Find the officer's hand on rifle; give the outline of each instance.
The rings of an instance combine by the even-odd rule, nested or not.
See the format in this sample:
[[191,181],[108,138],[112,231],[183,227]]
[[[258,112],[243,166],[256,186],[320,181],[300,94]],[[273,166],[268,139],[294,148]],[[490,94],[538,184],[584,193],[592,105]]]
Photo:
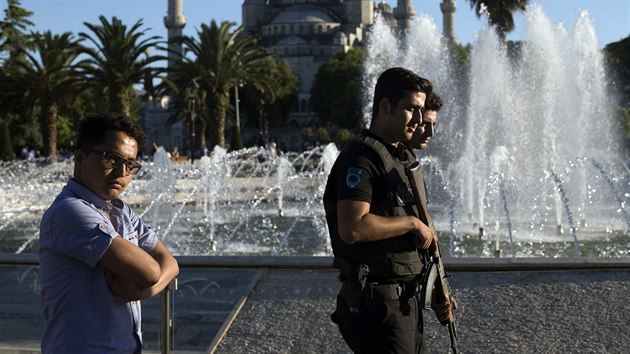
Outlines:
[[437,248],[437,240],[431,229],[419,219],[415,218],[416,227],[414,230],[417,236],[414,240],[416,247],[422,249]]
[[433,292],[433,294],[431,306],[434,311],[439,322],[443,325],[447,325],[453,322],[454,318],[453,311],[457,309],[458,305],[453,296],[451,296],[450,303],[447,301],[439,301],[438,298],[437,292]]

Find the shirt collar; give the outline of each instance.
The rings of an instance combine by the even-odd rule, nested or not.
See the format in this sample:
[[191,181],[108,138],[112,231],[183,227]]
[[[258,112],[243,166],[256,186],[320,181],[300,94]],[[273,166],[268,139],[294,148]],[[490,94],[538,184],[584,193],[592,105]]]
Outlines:
[[403,142],[399,143],[396,147],[386,142],[379,136],[368,129],[363,129],[362,134],[364,136],[372,137],[382,143],[387,149],[389,153],[397,159],[404,162],[407,158],[406,151],[409,150]]
[[[79,197],[92,204],[99,209],[104,209],[105,205],[107,201],[76,181],[74,178],[70,178],[67,185],[70,190]],[[122,199],[116,198],[110,201],[111,205],[118,208],[122,208],[123,204]]]

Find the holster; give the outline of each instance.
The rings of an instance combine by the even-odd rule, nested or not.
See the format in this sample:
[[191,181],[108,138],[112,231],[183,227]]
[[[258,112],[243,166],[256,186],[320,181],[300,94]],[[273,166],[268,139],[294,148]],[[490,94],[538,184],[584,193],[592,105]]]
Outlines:
[[344,301],[350,312],[357,313],[363,300],[369,267],[364,264],[356,266],[347,260],[341,257],[335,256],[332,265],[340,270],[339,280],[342,282],[342,287],[340,293]]

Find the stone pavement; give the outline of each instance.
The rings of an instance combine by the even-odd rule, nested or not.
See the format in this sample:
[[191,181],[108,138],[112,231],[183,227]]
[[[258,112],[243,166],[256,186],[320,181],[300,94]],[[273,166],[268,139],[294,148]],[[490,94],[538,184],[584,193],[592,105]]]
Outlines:
[[[456,315],[460,353],[630,353],[630,261],[574,260],[522,259],[454,259],[446,263],[452,276],[450,282],[460,306]],[[330,260],[322,257],[306,265],[295,258],[258,260],[249,256],[222,261],[179,258],[183,267],[179,279],[179,289],[174,293],[175,353],[347,353],[348,349],[329,318],[339,286],[335,271],[329,268]],[[37,267],[32,265],[4,266],[0,271],[0,353],[37,353],[42,325],[37,288]],[[143,327],[148,353],[158,352],[159,332],[159,297],[143,301]],[[448,329],[440,325],[430,311],[425,311],[425,329],[430,353],[449,353]]]
[[[573,271],[561,270],[557,271],[462,272],[453,272],[450,282],[460,306],[456,316],[460,353],[630,353],[630,270],[591,270]],[[333,300],[338,288],[334,271],[292,270],[266,272],[217,349],[218,353],[349,353],[329,316],[333,309]],[[429,353],[448,353],[450,344],[447,328],[440,325],[430,311],[425,311],[425,326]]]

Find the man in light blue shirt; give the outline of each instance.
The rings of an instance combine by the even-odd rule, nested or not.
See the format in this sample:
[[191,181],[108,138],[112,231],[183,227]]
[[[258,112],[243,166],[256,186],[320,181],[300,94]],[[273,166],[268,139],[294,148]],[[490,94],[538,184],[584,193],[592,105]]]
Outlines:
[[74,175],[45,213],[40,224],[39,252],[42,310],[46,322],[41,342],[43,353],[140,353],[142,345],[140,299],[155,295],[164,289],[179,272],[177,262],[154,233],[134,212],[129,205],[118,198],[142,166],[136,161],[139,147],[145,145],[145,136],[136,123],[119,114],[88,116],[81,121],[76,145]]

